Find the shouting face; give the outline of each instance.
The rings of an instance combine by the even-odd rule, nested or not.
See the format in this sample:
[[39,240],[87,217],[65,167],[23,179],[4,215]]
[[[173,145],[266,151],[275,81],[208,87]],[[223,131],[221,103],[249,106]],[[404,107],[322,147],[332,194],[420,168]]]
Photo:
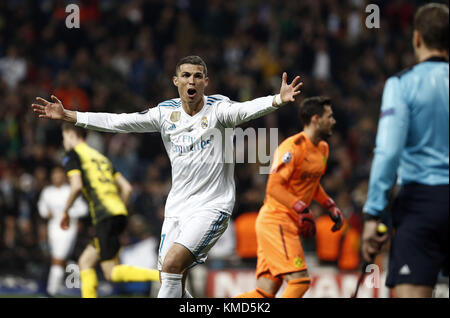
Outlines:
[[208,78],[205,76],[203,66],[199,65],[191,64],[182,64],[179,69],[177,73],[173,78],[173,82],[175,86],[177,86],[179,95],[183,103],[190,105],[194,105],[197,104],[203,100],[204,92],[208,84]]

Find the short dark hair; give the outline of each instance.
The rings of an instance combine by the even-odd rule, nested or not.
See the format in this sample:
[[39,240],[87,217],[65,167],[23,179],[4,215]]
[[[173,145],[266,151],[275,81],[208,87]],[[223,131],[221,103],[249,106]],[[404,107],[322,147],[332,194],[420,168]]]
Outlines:
[[305,99],[304,99],[301,104],[299,113],[301,122],[305,125],[310,125],[311,119],[314,115],[318,115],[320,118],[324,114],[326,105],[331,106],[331,98],[324,96],[317,96]]
[[179,74],[178,73],[180,69],[180,66],[184,64],[188,64],[199,65],[203,67],[203,72],[205,77],[207,77],[207,68],[206,64],[201,57],[197,56],[186,56],[179,60],[176,66],[176,70],[175,74]]
[[79,138],[86,139],[87,135],[87,130],[80,127],[78,127],[73,124],[65,122],[66,123],[63,123],[61,128],[63,132],[64,131],[73,131]]
[[422,36],[426,46],[430,49],[444,50],[448,52],[449,46],[449,7],[443,4],[431,3],[421,6],[416,13],[414,19],[414,29],[418,31]]

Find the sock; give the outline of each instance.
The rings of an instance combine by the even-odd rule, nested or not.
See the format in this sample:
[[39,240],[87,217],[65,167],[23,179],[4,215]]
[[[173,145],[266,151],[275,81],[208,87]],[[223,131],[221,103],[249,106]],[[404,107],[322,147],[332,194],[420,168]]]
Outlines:
[[310,279],[307,277],[302,277],[304,278],[293,279],[289,281],[285,290],[282,295],[282,298],[299,298],[303,297],[303,296],[309,288],[310,284]]
[[159,271],[155,269],[149,269],[132,266],[126,265],[116,265],[113,269],[111,275],[111,280],[114,282],[138,282],[155,281],[159,281]]
[[183,275],[182,274],[178,274],[168,273],[161,272],[161,286],[158,294],[158,298],[182,298],[182,279]]
[[53,264],[50,268],[47,285],[47,293],[52,296],[56,295],[58,291],[64,277],[64,270],[62,266]]
[[81,287],[81,292],[82,298],[97,298],[97,289],[98,283],[97,276],[95,270],[95,269],[90,268],[92,269],[82,270],[80,271]]
[[193,296],[189,293],[187,289],[185,289],[184,292],[183,298],[193,298]]
[[259,288],[257,288],[249,292],[244,293],[234,297],[235,298],[273,298],[276,296],[274,295],[269,293]]

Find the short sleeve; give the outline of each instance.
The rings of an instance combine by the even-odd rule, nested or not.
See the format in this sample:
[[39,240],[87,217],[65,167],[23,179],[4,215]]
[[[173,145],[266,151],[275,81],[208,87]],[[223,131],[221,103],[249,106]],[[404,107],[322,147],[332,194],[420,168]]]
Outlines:
[[275,152],[274,157],[274,161],[271,168],[271,173],[276,173],[280,175],[285,181],[289,180],[295,169],[295,161],[299,159],[298,156],[299,156],[298,152],[295,152],[293,146],[292,142],[286,141],[279,146]]
[[66,156],[62,159],[62,164],[67,175],[69,177],[74,174],[77,173],[81,174],[81,163],[78,155],[74,150],[70,150],[72,151],[67,152]]

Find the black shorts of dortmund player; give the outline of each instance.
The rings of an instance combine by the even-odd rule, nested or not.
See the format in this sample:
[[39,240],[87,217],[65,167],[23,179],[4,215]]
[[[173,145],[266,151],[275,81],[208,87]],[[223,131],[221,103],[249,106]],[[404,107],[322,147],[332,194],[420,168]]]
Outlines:
[[124,215],[117,215],[105,219],[99,222],[95,226],[96,236],[92,242],[93,245],[97,250],[100,256],[100,261],[104,261],[113,259],[116,256],[120,249],[120,245],[119,236],[124,230],[127,224],[127,217]]
[[448,275],[448,264],[449,197],[449,185],[430,186],[412,183],[403,186],[393,206],[392,213],[392,222],[394,233],[391,244],[388,274],[386,285],[392,287],[401,284],[412,284],[432,287],[436,284],[439,272]]

